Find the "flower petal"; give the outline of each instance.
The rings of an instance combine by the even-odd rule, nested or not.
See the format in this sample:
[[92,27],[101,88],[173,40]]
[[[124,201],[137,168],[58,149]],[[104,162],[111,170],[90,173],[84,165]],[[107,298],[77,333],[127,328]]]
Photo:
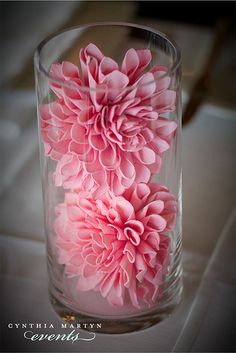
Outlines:
[[163,139],[162,139],[158,136],[156,136],[152,141],[150,145],[156,153],[160,155],[162,154],[169,149],[170,146],[168,142]]
[[147,228],[151,230],[155,230],[158,232],[163,232],[166,228],[167,223],[165,219],[161,216],[157,214],[152,214],[148,216],[142,219],[142,220],[146,225]]
[[121,157],[121,160],[119,168],[120,172],[125,179],[132,179],[134,177],[135,173],[135,169],[133,165],[124,155],[122,159]]
[[79,70],[77,66],[72,63],[68,61],[63,61],[62,64],[61,70],[64,76],[65,77],[69,79],[76,78],[80,77],[79,76]]
[[99,159],[102,166],[106,169],[115,169],[118,161],[118,159],[115,147],[114,147],[110,144],[108,144],[106,148],[103,150],[99,151]]
[[170,112],[174,110],[175,108],[176,96],[176,92],[172,90],[164,90],[164,91],[153,96],[151,100],[151,103],[154,109],[160,114]]
[[136,96],[142,98],[140,99],[144,99],[152,96],[155,91],[156,87],[155,80],[154,82],[154,77],[152,73],[145,73],[144,75],[139,78],[140,79],[136,81],[135,85],[137,85],[137,89]]
[[124,198],[120,196],[116,197],[111,200],[111,207],[114,207],[118,212],[122,221],[126,221],[133,218],[134,214],[134,209],[132,205],[129,201]]
[[[156,123],[157,131],[156,129],[157,135],[158,135],[166,139],[166,138],[170,136],[170,138],[172,137],[177,127],[177,126],[176,122],[164,118],[160,118]],[[166,140],[169,141],[169,140],[170,139]]]
[[130,49],[129,49],[125,55],[124,59],[122,63],[121,68],[122,72],[126,74],[129,78],[133,76],[139,65],[140,60],[136,50],[132,48]]
[[147,269],[147,265],[143,258],[143,256],[138,252],[137,251],[135,265],[136,265],[137,273],[136,277],[139,282],[142,283],[146,273]]
[[162,66],[161,65],[157,66],[154,66],[151,71],[153,73],[156,85],[156,92],[160,92],[164,90],[168,89],[171,80],[169,76],[167,76],[167,74],[168,70],[166,66]]
[[110,172],[111,174],[111,189],[114,194],[115,195],[119,195],[123,194],[124,190],[125,192],[125,188],[122,184],[121,181],[118,177],[116,173],[112,172]]
[[78,124],[73,124],[72,128],[71,129],[71,137],[74,142],[79,143],[87,143],[87,137],[86,135],[87,131],[85,127]]
[[86,57],[90,56],[95,58],[100,62],[104,56],[100,50],[95,44],[91,43],[89,44],[88,44],[86,48],[85,47],[84,52]]
[[127,257],[130,263],[134,263],[135,262],[136,254],[135,248],[134,245],[131,244],[131,242],[126,242],[126,244],[123,251],[123,254],[127,255]]
[[103,297],[107,297],[112,288],[114,283],[117,276],[117,269],[110,274],[107,275],[104,279],[100,285],[100,290]]
[[124,233],[126,237],[134,246],[138,246],[139,245],[141,240],[140,241],[140,237],[139,235],[134,229],[130,227],[126,227],[124,230]]
[[99,81],[101,82],[104,77],[105,76],[112,72],[112,71],[117,70],[119,69],[118,64],[112,59],[108,57],[103,57],[99,66]]
[[81,156],[85,155],[88,151],[88,144],[82,143],[77,143],[73,141],[71,141],[69,145],[69,152],[76,153],[76,154]]
[[107,299],[110,305],[115,306],[119,306],[119,307],[124,305],[125,288],[123,283],[121,274],[119,272],[114,283],[113,287],[112,287],[110,292],[107,297]]
[[148,183],[150,179],[151,175],[149,168],[148,168],[137,160],[137,163],[135,160],[134,164],[136,172],[136,176],[135,181],[137,183]]
[[121,68],[122,72],[123,72],[129,77],[130,83],[132,83],[151,61],[151,53],[149,49],[140,50],[136,50],[132,48],[127,51],[127,52],[122,63]]
[[128,289],[129,294],[130,298],[132,304],[135,308],[140,309],[140,304],[139,306],[137,295],[137,291],[136,280],[134,276],[132,276],[131,282]]
[[64,79],[63,73],[62,70],[62,65],[59,63],[53,63],[50,68],[50,75],[54,78],[58,80],[63,81]]
[[146,164],[151,164],[155,162],[156,158],[156,156],[153,150],[147,147],[144,147],[143,149],[135,153],[137,158],[143,163]]
[[98,135],[99,134],[94,134],[90,133],[89,136],[89,141],[92,147],[97,150],[104,150],[106,148],[107,144],[102,134]]
[[148,216],[152,214],[161,214],[162,210],[163,212],[164,206],[165,206],[163,201],[161,200],[155,200],[145,205],[142,210],[140,210],[139,214],[138,212],[138,216],[142,219],[144,217]]
[[142,71],[148,66],[151,61],[152,57],[151,51],[148,49],[140,49],[136,51],[138,52],[137,53],[139,58],[139,71],[135,74],[139,74]]
[[120,263],[120,266],[123,270],[123,274],[124,286],[128,288],[130,288],[129,287],[131,283],[133,272],[133,266],[129,261],[127,257],[127,256],[124,255]]
[[123,92],[124,88],[128,85],[129,81],[128,77],[124,74],[121,72],[117,70],[114,70],[114,71],[105,76],[103,80],[102,79],[102,83],[107,85],[107,89],[108,91],[107,95],[107,99],[112,100],[114,100],[119,97],[122,92]]

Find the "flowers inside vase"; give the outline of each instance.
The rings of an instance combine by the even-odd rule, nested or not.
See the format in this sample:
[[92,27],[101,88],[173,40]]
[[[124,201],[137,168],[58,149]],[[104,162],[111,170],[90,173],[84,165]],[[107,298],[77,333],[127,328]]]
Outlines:
[[155,302],[160,292],[160,287],[167,272],[170,248],[169,232],[173,230],[178,209],[176,199],[165,186],[153,182],[152,176],[160,172],[164,153],[169,149],[177,127],[176,123],[165,116],[175,110],[176,92],[170,88],[170,78],[166,67],[158,65],[150,68],[152,58],[151,51],[147,49],[141,50],[129,49],[120,66],[111,58],[106,56],[92,43],[85,48],[81,49],[78,60],[80,67],[66,61],[52,65],[50,71],[51,80],[50,86],[55,95],[54,101],[40,106],[41,135],[44,145],[45,155],[55,161],[54,182],[56,186],[65,189],[64,201],[56,206],[55,239],[58,251],[58,261],[65,266],[65,275],[69,277],[77,277],[77,291],[98,291],[110,305],[123,306],[127,298],[126,291],[132,305],[137,308],[144,302],[150,306]]

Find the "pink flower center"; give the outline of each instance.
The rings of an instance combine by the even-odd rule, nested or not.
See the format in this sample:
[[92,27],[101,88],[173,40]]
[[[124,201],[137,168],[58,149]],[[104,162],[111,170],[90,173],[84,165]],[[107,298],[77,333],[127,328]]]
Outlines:
[[137,220],[129,220],[131,221],[127,221],[124,226],[124,233],[126,237],[134,246],[138,246],[139,245],[141,240],[140,237],[143,233],[144,232],[144,228],[143,223]]

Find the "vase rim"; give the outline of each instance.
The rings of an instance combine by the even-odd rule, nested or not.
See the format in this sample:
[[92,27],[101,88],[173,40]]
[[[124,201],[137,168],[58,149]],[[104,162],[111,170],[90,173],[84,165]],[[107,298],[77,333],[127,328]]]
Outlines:
[[[167,77],[171,77],[181,66],[181,52],[176,42],[168,37],[166,34],[152,27],[147,26],[133,23],[116,21],[107,21],[103,22],[95,22],[69,27],[65,29],[57,31],[51,34],[44,39],[39,44],[36,48],[34,54],[34,61],[35,71],[41,73],[51,81],[59,84],[65,87],[70,88],[75,87],[75,83],[71,82],[67,82],[57,79],[49,73],[47,69],[43,65],[40,59],[41,52],[45,45],[58,36],[63,34],[77,30],[83,30],[95,27],[104,26],[102,27],[108,26],[127,27],[139,29],[152,33],[160,37],[168,43],[172,49],[174,54],[174,59],[172,64],[168,67],[166,72],[158,77],[158,80]],[[147,86],[156,82],[156,79],[147,82],[129,85],[126,88],[126,90],[141,87]],[[92,88],[81,84],[80,89],[86,91],[99,91],[100,88]],[[160,66],[164,66],[161,63]]]

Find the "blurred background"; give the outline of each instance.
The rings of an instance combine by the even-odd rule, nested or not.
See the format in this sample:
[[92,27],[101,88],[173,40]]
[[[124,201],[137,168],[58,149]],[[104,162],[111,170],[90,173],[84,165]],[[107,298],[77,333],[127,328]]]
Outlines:
[[[36,101],[34,90],[33,54],[40,41],[54,32],[69,27],[91,22],[112,21],[132,22],[152,27],[165,33],[179,45],[182,53],[183,83],[183,212],[183,255],[185,294],[183,303],[172,317],[159,325],[158,331],[152,328],[136,336],[126,336],[119,341],[120,352],[151,351],[234,351],[235,333],[234,311],[235,307],[235,272],[234,268],[236,176],[235,164],[236,144],[236,3],[232,1],[205,2],[183,1],[31,1],[1,1],[0,6],[0,47],[1,51],[0,66],[0,165],[1,169],[0,182],[1,225],[0,234],[3,258],[1,272],[8,311],[4,321],[49,322],[56,319],[47,300],[43,220],[37,132]],[[86,352],[116,352],[118,339],[112,336],[106,340],[101,337],[89,345],[81,344],[81,349]],[[14,342],[4,340],[5,351],[16,351],[17,347],[24,351],[31,351],[33,346],[25,346],[21,336],[16,334]],[[37,346],[38,351],[66,351],[68,347],[55,342],[48,347],[43,343]]]

